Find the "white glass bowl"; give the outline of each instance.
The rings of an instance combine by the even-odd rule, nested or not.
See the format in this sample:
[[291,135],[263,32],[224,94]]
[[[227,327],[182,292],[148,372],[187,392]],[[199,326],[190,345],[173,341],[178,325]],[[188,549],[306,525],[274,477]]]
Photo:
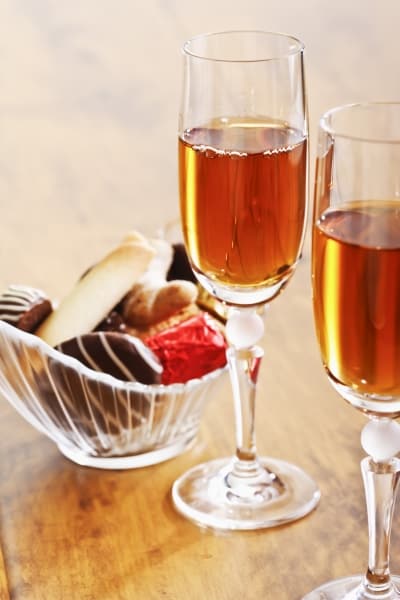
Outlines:
[[118,469],[147,466],[172,458],[190,447],[196,436],[206,399],[211,386],[222,376],[226,369],[218,369],[198,379],[194,379],[184,384],[160,385],[146,385],[136,382],[123,382],[107,374],[94,372],[76,360],[53,349],[39,338],[0,321],[0,392],[28,422],[55,442],[62,453],[77,464],[101,468]]

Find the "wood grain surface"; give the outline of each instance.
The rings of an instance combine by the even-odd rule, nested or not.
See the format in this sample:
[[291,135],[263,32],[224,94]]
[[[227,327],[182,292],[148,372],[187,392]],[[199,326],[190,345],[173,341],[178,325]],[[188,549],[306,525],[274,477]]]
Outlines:
[[[0,4],[0,196],[3,208],[0,223],[0,284],[25,283],[43,288],[54,298],[63,297],[83,271],[132,227],[149,234],[177,215],[176,138],[180,75],[179,48],[185,38],[203,31],[248,28],[288,31],[302,38],[306,45],[311,132],[311,179],[316,147],[316,124],[322,111],[334,105],[365,99],[400,99],[397,35],[400,7],[398,0],[385,0],[384,6],[373,1],[281,1],[215,2],[99,0],[65,3],[54,0],[3,0]],[[54,444],[27,424],[2,398],[0,407],[0,600],[296,600],[325,580],[364,571],[367,559],[367,529],[359,462],[362,457],[359,435],[365,419],[335,394],[323,373],[313,330],[309,276],[309,245],[307,239],[303,260],[287,290],[267,309],[263,359],[256,412],[258,452],[297,463],[318,481],[323,496],[317,510],[297,523],[258,532],[217,533],[199,528],[175,513],[170,498],[171,483],[187,468],[207,459],[231,454],[234,450],[232,400],[227,382],[209,398],[196,447],[184,455],[157,466],[121,472],[80,468],[61,456]],[[396,512],[392,544],[392,569],[400,573],[400,528]]]

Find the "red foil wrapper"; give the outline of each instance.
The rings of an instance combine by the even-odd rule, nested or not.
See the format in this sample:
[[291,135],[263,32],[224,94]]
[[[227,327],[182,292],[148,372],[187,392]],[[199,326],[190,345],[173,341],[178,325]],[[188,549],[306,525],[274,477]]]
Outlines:
[[156,354],[163,366],[162,384],[184,383],[191,379],[200,377],[226,364],[226,353],[227,343],[219,327],[210,315],[203,313],[174,326],[146,339],[145,343]]

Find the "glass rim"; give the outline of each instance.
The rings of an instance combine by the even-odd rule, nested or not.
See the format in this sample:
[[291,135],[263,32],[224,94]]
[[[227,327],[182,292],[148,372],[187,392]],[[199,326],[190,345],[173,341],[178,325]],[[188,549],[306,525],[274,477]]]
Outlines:
[[[240,30],[229,30],[210,32],[205,33],[194,36],[185,41],[182,46],[182,53],[187,56],[212,62],[231,63],[249,63],[266,62],[284,59],[290,56],[302,53],[305,49],[305,45],[300,39],[293,35],[282,32],[261,30],[244,29]],[[275,54],[264,58],[244,59],[238,59],[218,58],[206,56],[204,53],[200,53],[190,50],[190,45],[201,39],[207,39],[218,36],[226,35],[229,34],[252,34],[263,35],[283,39],[292,40],[293,47],[284,52]]]
[[350,133],[344,133],[338,128],[333,127],[329,122],[332,116],[342,113],[363,108],[389,106],[393,107],[398,106],[400,111],[400,101],[368,101],[364,102],[359,102],[343,104],[329,109],[323,113],[319,121],[319,128],[333,138],[337,138],[358,141],[374,143],[395,144],[400,144],[400,136],[389,139],[387,138],[377,136],[361,135],[354,135]]

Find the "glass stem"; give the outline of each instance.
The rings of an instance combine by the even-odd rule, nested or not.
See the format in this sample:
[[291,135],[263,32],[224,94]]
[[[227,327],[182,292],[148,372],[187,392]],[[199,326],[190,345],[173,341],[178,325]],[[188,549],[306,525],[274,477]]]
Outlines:
[[241,474],[251,476],[259,468],[257,460],[255,434],[255,404],[258,374],[262,358],[264,353],[261,347],[255,345],[248,348],[240,349],[231,346],[226,353],[229,365],[234,402],[234,408],[236,428],[236,453],[235,470],[237,475]]
[[393,587],[390,576],[389,565],[389,555],[390,537],[394,505],[399,481],[400,465],[400,459],[392,458],[382,462],[376,462],[369,456],[360,461],[365,491],[367,508],[369,539],[369,553],[368,568],[364,581],[362,598],[389,598]]

